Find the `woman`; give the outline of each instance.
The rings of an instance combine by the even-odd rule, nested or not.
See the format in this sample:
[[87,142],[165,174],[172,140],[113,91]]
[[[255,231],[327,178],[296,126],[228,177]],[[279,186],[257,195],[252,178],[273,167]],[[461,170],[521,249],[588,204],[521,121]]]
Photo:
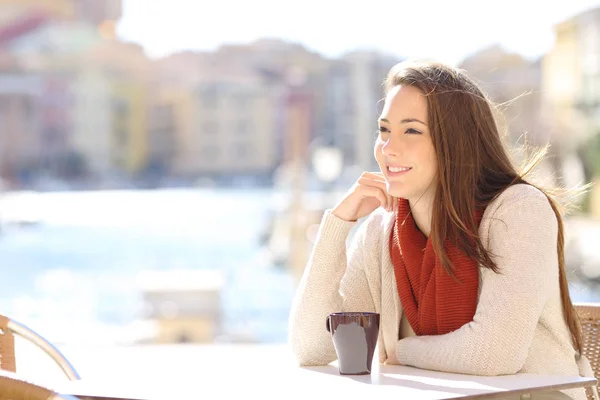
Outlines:
[[[378,345],[380,362],[458,373],[485,375],[513,374],[518,372],[592,376],[591,367],[581,352],[580,327],[570,299],[565,275],[563,226],[557,203],[549,194],[531,184],[514,168],[502,143],[489,101],[477,86],[463,72],[438,63],[401,63],[392,68],[386,80],[385,104],[379,119],[379,131],[373,151],[381,172],[363,174],[340,202],[323,216],[316,243],[296,293],[290,316],[290,343],[300,365],[325,365],[336,359],[332,341],[324,326],[327,314],[340,311],[373,311],[381,314],[381,326]],[[552,398],[585,399],[584,389],[553,393]],[[346,238],[358,220],[366,216],[350,246],[347,251]]]

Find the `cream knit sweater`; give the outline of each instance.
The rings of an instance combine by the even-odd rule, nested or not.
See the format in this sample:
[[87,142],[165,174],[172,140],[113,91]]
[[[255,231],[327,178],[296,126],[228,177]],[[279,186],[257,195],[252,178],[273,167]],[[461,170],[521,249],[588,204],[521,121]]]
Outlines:
[[[289,341],[298,363],[304,366],[325,365],[335,360],[336,356],[330,335],[325,328],[325,318],[334,311],[368,311],[381,313],[381,324],[378,342],[380,363],[409,365],[427,369],[477,375],[500,375],[521,372],[547,374],[593,376],[592,371],[588,361],[573,349],[568,328],[564,322],[559,291],[556,218],[545,195],[531,185],[519,184],[507,189],[486,207],[479,231],[482,242],[491,253],[501,272],[497,274],[487,268],[480,268],[480,284],[478,304],[473,321],[452,332],[443,335],[398,337],[403,313],[396,287],[394,271],[388,248],[388,241],[395,215],[380,209],[371,214],[360,226],[348,249],[346,243],[350,232],[357,223],[344,221],[331,214],[330,210],[325,212],[312,253],[296,292],[290,315]],[[564,392],[575,399],[585,399],[583,388]]]

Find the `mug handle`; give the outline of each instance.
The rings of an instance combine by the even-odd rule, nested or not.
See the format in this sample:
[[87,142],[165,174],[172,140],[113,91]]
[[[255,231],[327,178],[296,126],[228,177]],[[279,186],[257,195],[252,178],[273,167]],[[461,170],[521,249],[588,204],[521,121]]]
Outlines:
[[327,316],[326,319],[326,328],[328,332],[331,332],[330,323],[330,316]]

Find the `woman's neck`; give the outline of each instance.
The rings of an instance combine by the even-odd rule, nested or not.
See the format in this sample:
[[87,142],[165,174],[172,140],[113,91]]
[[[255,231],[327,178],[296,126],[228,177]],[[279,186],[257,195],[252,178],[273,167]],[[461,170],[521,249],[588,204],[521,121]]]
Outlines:
[[421,198],[414,202],[410,200],[409,201],[411,213],[417,227],[426,237],[429,237],[431,230],[432,219],[433,211],[433,196],[428,196],[425,193]]

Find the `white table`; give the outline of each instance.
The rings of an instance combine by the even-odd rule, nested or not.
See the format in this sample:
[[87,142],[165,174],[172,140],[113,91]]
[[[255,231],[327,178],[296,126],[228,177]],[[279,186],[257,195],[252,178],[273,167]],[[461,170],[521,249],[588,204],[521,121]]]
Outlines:
[[423,370],[411,367],[374,364],[372,375],[354,376],[340,376],[335,363],[321,367],[296,367],[287,347],[280,345],[214,345],[157,345],[99,349],[95,350],[63,349],[81,374],[82,381],[62,382],[53,385],[57,391],[80,396],[87,395],[96,396],[88,398],[118,398],[148,400],[162,400],[208,398],[241,398],[279,399],[300,398],[308,400],[360,398],[371,399],[427,399],[474,398],[491,399],[507,396],[588,386],[597,384],[594,378],[516,374],[510,376],[486,377],[454,374]]

